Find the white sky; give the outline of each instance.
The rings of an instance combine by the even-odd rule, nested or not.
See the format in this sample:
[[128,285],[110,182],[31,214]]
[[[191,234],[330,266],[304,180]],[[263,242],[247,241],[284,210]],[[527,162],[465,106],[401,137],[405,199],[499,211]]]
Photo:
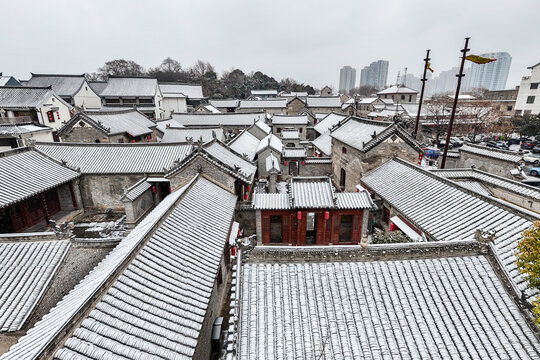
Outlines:
[[432,49],[432,66],[436,73],[459,65],[459,57],[465,36],[471,36],[471,53],[506,51],[513,56],[507,88],[518,86],[521,77],[529,74],[527,67],[540,62],[540,0],[401,0],[313,1],[199,0],[195,1],[87,0],[67,1],[55,0],[23,1],[2,1],[0,72],[24,79],[30,78],[30,73],[74,73],[93,72],[106,61],[119,58],[132,59],[145,67],[156,66],[168,56],[179,60],[183,66],[190,66],[198,59],[210,62],[220,72],[235,67],[246,71],[259,70],[277,79],[291,77],[319,88],[327,84],[338,87],[339,69],[346,64],[356,68],[358,77],[361,68],[378,59],[390,60],[388,83],[395,82],[397,72],[407,66],[408,72],[419,76],[426,48]]

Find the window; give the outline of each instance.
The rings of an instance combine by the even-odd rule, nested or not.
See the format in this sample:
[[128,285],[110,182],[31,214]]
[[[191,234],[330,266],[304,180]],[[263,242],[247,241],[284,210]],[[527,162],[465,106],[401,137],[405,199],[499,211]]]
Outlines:
[[512,111],[512,106],[507,106],[507,111]]
[[526,103],[529,104],[533,104],[535,100],[535,96],[528,96],[527,99]]
[[281,133],[281,131],[282,129],[278,127],[277,129],[277,133]]
[[340,187],[345,187],[346,179],[346,171],[342,168],[340,171]]
[[339,242],[346,243],[351,242],[352,226],[353,219],[353,215],[341,215],[340,220],[340,229]]
[[303,128],[299,128],[299,133],[303,133]]
[[347,148],[346,147],[342,147],[342,152],[343,154],[347,154]]
[[120,99],[118,98],[106,98],[105,100],[105,104],[118,104],[120,103]]
[[531,83],[530,85],[530,89],[538,89],[539,85],[539,83]]
[[135,98],[123,98],[123,103],[126,104],[136,104],[136,102],[137,102]]
[[88,87],[85,86],[85,91],[88,91]]
[[153,99],[151,98],[139,98],[139,104],[153,104]]
[[523,113],[524,117],[525,115],[529,115],[533,112],[530,110],[524,110]]
[[270,242],[273,243],[281,243],[282,241],[282,216],[280,215],[274,215],[270,216]]
[[390,210],[387,208],[383,206],[383,221],[385,224],[389,224],[390,220]]
[[405,95],[401,95],[401,100],[405,100]]
[[409,95],[409,102],[412,102],[412,95]]

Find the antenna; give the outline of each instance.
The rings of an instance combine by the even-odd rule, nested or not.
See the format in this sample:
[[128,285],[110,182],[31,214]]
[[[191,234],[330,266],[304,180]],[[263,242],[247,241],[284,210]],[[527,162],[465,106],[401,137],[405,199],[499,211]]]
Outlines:
[[402,83],[405,87],[405,83],[407,76],[407,67],[405,67],[404,70],[403,81]]
[[396,86],[399,87],[400,77],[400,72],[399,70],[397,75],[396,82]]

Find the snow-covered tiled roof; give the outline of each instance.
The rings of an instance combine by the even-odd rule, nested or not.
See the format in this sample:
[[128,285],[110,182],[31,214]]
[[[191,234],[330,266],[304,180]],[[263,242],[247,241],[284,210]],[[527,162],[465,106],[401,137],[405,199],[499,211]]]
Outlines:
[[31,124],[0,124],[0,136],[5,135],[14,135],[29,134],[41,132],[51,132],[52,128],[46,126]]
[[330,157],[309,157],[311,158],[306,158],[305,161],[306,164],[331,164],[332,162],[332,158]]
[[260,95],[264,95],[268,96],[270,95],[277,96],[278,93],[277,90],[268,89],[266,90],[251,90],[251,95],[260,96]]
[[273,115],[272,118],[272,125],[307,125],[309,122],[307,115]]
[[135,77],[123,77],[109,76],[107,83],[99,96],[106,97],[154,97],[158,91],[158,84],[157,79],[153,78]]
[[377,93],[377,95],[394,94],[418,94],[418,91],[408,88],[404,86],[399,86],[393,85],[388,88],[381,91]]
[[[3,356],[1,360],[38,359],[48,346],[62,339],[65,333],[69,336],[63,347],[54,354],[54,358],[60,360],[107,358],[117,357],[146,359],[161,358],[189,358],[193,356],[207,311],[225,245],[227,241],[236,201],[236,196],[199,175],[183,188],[169,195],[124,238],[108,256],[67,295]],[[95,298],[101,299],[96,305],[86,309]],[[74,321],[75,316],[82,316],[82,323]],[[73,325],[79,326],[71,333]]]
[[204,149],[211,155],[219,160],[223,163],[231,167],[238,167],[241,173],[242,173],[248,178],[253,178],[257,169],[256,165],[249,161],[245,159],[239,154],[233,151],[226,145],[218,141],[214,141],[209,144],[204,146]]
[[133,201],[140,197],[143,193],[150,189],[152,185],[148,182],[147,181],[147,177],[144,177],[126,190],[124,194],[121,198],[122,201],[126,200],[131,201]]
[[358,191],[360,192],[340,193],[335,193],[336,199],[336,209],[368,209],[372,208],[374,204],[369,193],[366,191]]
[[260,141],[259,139],[246,130],[238,135],[232,140],[227,144],[230,148],[240,154],[246,154],[249,160],[252,161],[254,160]]
[[325,155],[327,156],[331,156],[332,144],[332,139],[329,132],[328,131],[323,134],[317,137],[316,139],[312,141],[312,144],[318,149]]
[[68,166],[79,170],[84,174],[101,174],[108,173],[115,174],[136,173],[140,174],[149,173],[165,173],[173,166],[176,161],[181,161],[191,152],[192,146],[184,144],[162,143],[133,143],[125,144],[61,143],[36,143],[36,149],[58,161],[66,161]]
[[479,170],[478,169],[467,169],[432,170],[434,173],[439,176],[454,180],[461,179],[474,179],[484,183],[505,189],[518,194],[524,196],[540,201],[540,190],[539,188],[528,185],[506,178]]
[[2,282],[0,288],[0,332],[11,332],[20,330],[44,294],[46,289],[59,267],[68,251],[70,245],[69,241],[43,241],[37,242],[0,243],[0,278]]
[[463,187],[472,191],[474,191],[484,196],[488,197],[492,195],[490,191],[478,181],[473,181],[467,180],[465,181],[461,181],[455,182],[459,185]]
[[239,106],[239,104],[240,100],[236,99],[227,99],[223,100],[215,99],[208,99],[209,103],[217,108],[235,108]]
[[298,130],[296,129],[283,129],[280,134],[281,138],[285,140],[297,140],[300,138],[300,134]]
[[272,134],[269,134],[269,135],[262,139],[259,144],[257,148],[256,153],[259,153],[265,149],[269,147],[276,151],[280,153],[283,151],[283,145],[280,139],[276,136]]
[[272,130],[271,129],[264,121],[260,120],[258,121],[256,121],[254,125],[259,128],[264,132],[267,134],[270,134]]
[[266,172],[270,172],[272,170],[280,171],[280,164],[278,159],[271,153],[266,159],[265,161],[266,163]]
[[264,112],[256,112],[254,113],[220,113],[216,114],[200,113],[172,114],[172,120],[178,124],[186,127],[193,126],[228,126],[247,127],[259,120],[264,120]]
[[540,355],[540,342],[486,258],[480,255],[459,257],[444,257],[408,260],[338,261],[334,262],[302,261],[292,262],[248,261],[242,265],[238,281],[240,289],[237,341],[238,360],[257,359],[263,360],[278,359],[441,359],[473,358],[496,359],[538,359]]
[[80,175],[75,171],[30,148],[20,148],[0,153],[0,209],[51,189],[77,178]]
[[224,139],[224,135],[222,127],[203,127],[199,128],[193,127],[176,128],[172,127],[166,128],[163,131],[164,134],[160,142],[170,143],[175,142],[186,142],[190,138],[194,141],[198,141],[202,138],[202,142],[207,142],[215,138],[222,140]]
[[277,99],[255,100],[240,100],[239,109],[266,109],[283,108],[287,108],[287,99],[281,99]]
[[362,98],[358,100],[358,104],[370,104],[377,100],[377,98],[372,97],[370,98]]
[[0,87],[0,108],[9,109],[9,108],[18,109],[39,108],[46,104],[54,94],[54,93],[50,87],[36,87],[15,86],[11,87]]
[[298,148],[286,147],[283,149],[283,153],[282,157],[285,158],[304,158],[307,156],[306,151],[306,149],[302,147]]
[[311,108],[335,108],[340,109],[342,104],[340,96],[308,96],[306,99],[306,107]]
[[169,97],[169,95],[181,94],[190,99],[196,100],[204,98],[202,88],[202,86],[197,84],[170,83],[167,82],[165,83],[159,83],[159,86],[162,92],[164,98]]
[[334,113],[333,112],[329,114],[315,125],[314,128],[319,134],[323,134],[327,131],[329,130],[341,121],[347,118],[347,115]]
[[335,196],[333,187],[329,178],[318,179],[316,178],[308,178],[292,177],[289,183],[289,191],[292,205],[296,208],[333,208],[335,205]]
[[389,203],[401,214],[423,231],[434,240],[442,241],[463,240],[473,240],[476,230],[488,231],[493,230],[497,232],[494,244],[498,256],[512,279],[519,289],[529,295],[532,294],[517,269],[515,262],[515,252],[517,243],[521,236],[522,231],[531,226],[533,218],[503,205],[499,205],[491,199],[486,198],[477,193],[470,192],[451,181],[399,159],[392,159],[361,178],[360,181]]
[[36,74],[32,73],[32,76],[24,86],[37,87],[46,87],[51,86],[53,91],[60,96],[74,96],[81,88],[86,80],[84,74],[76,75],[52,74]]
[[359,150],[363,149],[365,145],[379,134],[392,125],[392,123],[379,121],[361,119],[359,118],[351,117],[343,122],[336,128],[331,131],[330,136],[350,146]]
[[73,126],[77,126],[81,120],[89,124],[104,132],[109,136],[127,133],[133,137],[136,137],[151,134],[156,124],[143,114],[134,109],[129,110],[105,112],[103,111],[88,111],[78,113],[74,116],[64,125],[59,130],[57,134],[62,135],[65,131],[69,131]]
[[291,209],[291,207],[288,194],[276,193],[272,193],[268,194],[264,193],[255,193],[253,196],[253,208],[256,210],[286,210]]
[[514,152],[496,149],[474,144],[466,143],[460,148],[460,152],[467,152],[497,159],[517,163],[515,164],[522,162],[522,156]]

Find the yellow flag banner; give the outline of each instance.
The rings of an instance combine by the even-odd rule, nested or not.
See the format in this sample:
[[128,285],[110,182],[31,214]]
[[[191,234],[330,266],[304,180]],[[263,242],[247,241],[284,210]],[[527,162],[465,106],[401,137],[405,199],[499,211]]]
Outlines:
[[429,62],[427,62],[426,66],[427,67],[425,68],[433,73],[434,71],[431,67],[431,63]]
[[476,55],[469,55],[464,58],[477,64],[486,64],[498,60],[494,58],[487,58]]

